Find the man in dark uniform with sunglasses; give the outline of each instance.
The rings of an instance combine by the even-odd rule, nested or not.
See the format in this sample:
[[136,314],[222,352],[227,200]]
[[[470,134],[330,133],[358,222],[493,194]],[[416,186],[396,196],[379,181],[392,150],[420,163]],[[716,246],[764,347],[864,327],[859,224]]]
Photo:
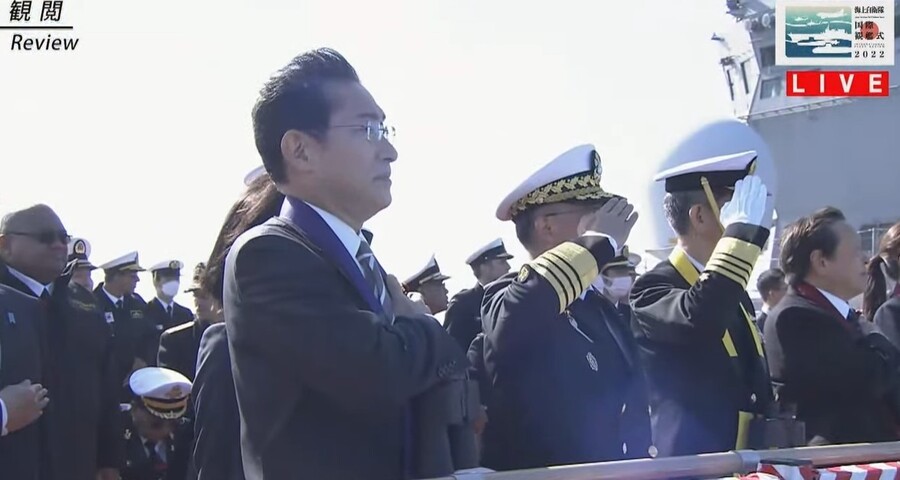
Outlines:
[[44,204],[7,214],[0,223],[0,282],[38,300],[41,312],[36,321],[41,352],[42,381],[52,401],[47,407],[41,421],[46,428],[41,433],[41,443],[50,456],[42,464],[44,474],[76,480],[88,480],[116,478],[122,457],[120,425],[118,421],[118,407],[110,351],[110,336],[102,315],[93,301],[86,301],[73,293],[74,285],[70,285],[71,268],[67,268],[69,236],[62,222],[53,210]]

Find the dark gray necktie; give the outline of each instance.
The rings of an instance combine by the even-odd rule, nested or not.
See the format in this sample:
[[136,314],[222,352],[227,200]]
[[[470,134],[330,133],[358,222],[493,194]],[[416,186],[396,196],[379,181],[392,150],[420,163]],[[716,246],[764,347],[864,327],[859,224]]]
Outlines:
[[367,242],[361,241],[357,252],[356,257],[366,281],[373,290],[374,297],[381,303],[384,310],[385,316],[389,321],[393,321],[393,310],[390,296],[386,289],[385,281],[381,273],[381,269],[370,247]]

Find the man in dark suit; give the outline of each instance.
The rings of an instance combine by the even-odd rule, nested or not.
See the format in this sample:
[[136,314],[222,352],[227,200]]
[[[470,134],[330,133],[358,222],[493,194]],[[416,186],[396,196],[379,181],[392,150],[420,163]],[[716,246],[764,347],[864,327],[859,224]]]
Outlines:
[[[422,437],[418,415],[411,411],[421,394],[457,385],[467,366],[465,354],[421,303],[415,303],[404,295],[397,279],[384,273],[360,231],[363,223],[391,203],[390,166],[398,154],[389,140],[394,130],[383,123],[386,117],[343,56],[327,48],[300,54],[266,84],[252,112],[256,145],[269,176],[287,197],[280,215],[238,237],[231,249],[225,264],[224,312],[237,401],[240,406],[244,471],[247,478],[390,479],[447,475],[460,465],[422,466],[422,448],[436,439]],[[462,399],[445,399],[460,406]]]
[[756,318],[756,323],[760,332],[764,332],[765,325],[769,312],[777,305],[787,292],[787,285],[785,282],[785,274],[780,268],[773,268],[761,273],[757,280],[757,289],[763,301],[763,305],[760,312]]
[[179,291],[181,272],[184,264],[178,260],[166,260],[153,265],[148,269],[152,275],[156,296],[146,304],[145,316],[153,325],[160,335],[167,329],[192,321],[194,316],[190,309],[174,301],[175,297]]
[[41,385],[41,350],[36,323],[39,313],[39,305],[36,299],[0,284],[0,473],[5,478],[37,479],[43,455],[38,421],[49,400],[46,389]]
[[56,213],[44,204],[7,214],[0,225],[0,255],[3,259],[0,269],[0,282],[38,300],[41,307],[36,321],[41,345],[42,382],[54,400],[47,407],[41,422],[46,428],[42,433],[47,459],[42,458],[42,467],[46,467],[45,475],[75,480],[93,480],[98,477],[102,480],[117,478],[122,459],[121,433],[111,352],[111,337],[103,317],[92,295],[79,285],[70,281],[74,263],[67,268],[69,235]]
[[748,447],[751,419],[766,416],[773,406],[773,397],[759,333],[754,323],[753,305],[745,290],[753,267],[768,236],[771,217],[765,219],[767,191],[760,178],[754,175],[757,152],[739,152],[687,161],[657,175],[656,179],[665,183],[664,207],[668,221],[677,235],[678,243],[668,258],[637,279],[631,292],[632,326],[647,375],[652,418],[654,447],[658,456],[676,456],[726,451]]
[[459,343],[462,348],[468,350],[477,334],[482,333],[481,311],[481,304],[484,293],[484,287],[509,272],[510,266],[508,261],[513,257],[506,250],[502,240],[498,238],[473,253],[466,260],[477,280],[477,284],[473,288],[462,290],[451,298],[444,319],[444,326],[447,330]]
[[848,302],[862,292],[866,285],[867,273],[859,235],[838,209],[826,208],[798,220],[786,229],[782,240],[781,265],[790,278],[791,287],[787,294],[771,312],[765,326],[766,350],[773,380],[779,383],[779,402],[796,407],[797,417],[806,423],[807,440],[813,445],[861,443],[897,440],[897,419],[891,409],[898,383],[898,352],[873,324],[852,310]]
[[194,429],[193,470],[198,480],[241,480],[245,479],[241,457],[240,419],[232,374],[225,324],[216,324],[209,327],[203,335],[197,361],[197,374],[192,387],[192,399],[195,412]]
[[[637,218],[628,202],[605,191],[600,184],[601,168],[599,155],[592,145],[581,145],[562,154],[520,184],[501,202],[496,214],[499,220],[515,222],[517,236],[533,259],[518,272],[506,275],[486,287],[482,310],[484,337],[483,351],[486,376],[492,380],[483,439],[483,462],[488,469],[509,470],[624,459],[626,449],[623,433],[632,421],[631,412],[641,414],[641,409],[627,408],[628,415],[622,415],[630,383],[640,381],[631,334],[611,304],[592,285],[602,267],[625,249],[625,242]],[[627,455],[646,456],[647,445],[641,454],[639,446],[630,448]],[[649,423],[646,405],[638,422]]]

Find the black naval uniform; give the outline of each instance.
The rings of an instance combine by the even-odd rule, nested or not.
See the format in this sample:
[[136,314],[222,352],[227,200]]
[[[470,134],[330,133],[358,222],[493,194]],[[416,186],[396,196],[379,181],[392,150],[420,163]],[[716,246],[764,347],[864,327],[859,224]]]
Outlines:
[[176,450],[175,445],[181,432],[192,427],[183,419],[175,420],[177,424],[175,433],[162,442],[162,446],[158,447],[154,444],[142,438],[134,426],[130,410],[122,413],[122,422],[125,426],[123,435],[125,446],[125,467],[120,471],[122,480],[183,480],[187,464],[181,465]]
[[626,409],[630,416],[623,415],[630,389],[629,383],[641,380],[635,368],[633,340],[609,302],[595,291],[588,289],[601,267],[616,255],[609,241],[605,236],[585,236],[550,250],[523,267],[519,274],[511,273],[490,284],[486,289],[482,311],[484,331],[484,359],[486,372],[492,383],[488,411],[489,419],[483,437],[483,465],[497,471],[624,459],[624,433],[632,421],[648,422],[646,407]]
[[121,309],[117,308],[103,289],[103,282],[94,291],[94,295],[103,313],[113,335],[114,357],[117,381],[124,387],[122,401],[127,402],[132,397],[127,387],[127,379],[132,371],[135,359],[141,359],[149,366],[155,366],[158,348],[157,338],[158,334],[152,323],[145,317],[144,313],[146,306],[145,302],[137,295],[124,295],[123,300],[123,305]]
[[146,305],[145,312],[145,316],[153,325],[157,332],[157,339],[166,330],[193,320],[194,316],[191,310],[177,303],[173,302],[171,315],[168,313],[166,308],[158,298],[152,298]]
[[746,433],[751,416],[769,413],[773,407],[773,396],[763,350],[755,324],[753,305],[745,290],[754,264],[768,236],[769,230],[748,224],[734,224],[727,228],[701,275],[681,248],[676,248],[671,257],[637,279],[631,293],[632,327],[638,342],[640,355],[647,372],[654,445],[660,456],[674,456],[726,451],[746,447]]
[[444,325],[450,335],[456,339],[464,350],[468,350],[476,335],[482,332],[481,305],[485,290],[482,285],[478,284],[474,288],[462,290],[451,298],[444,319]]
[[209,323],[198,319],[194,319],[166,330],[160,337],[158,355],[158,366],[178,371],[193,381],[196,371],[198,353],[201,339],[204,332],[208,327]]
[[[41,307],[36,323],[40,335],[41,353],[41,382],[47,390],[50,401],[39,420],[43,444],[41,463],[43,474],[55,478],[78,480],[94,480],[98,468],[118,468],[122,462],[121,427],[118,417],[117,393],[111,355],[111,337],[92,293],[77,284],[70,283],[71,265],[54,283],[53,292],[47,300],[39,300]],[[35,293],[5,268],[0,266],[0,282],[30,296]]]
[[[37,323],[40,315],[40,307],[37,299],[13,288],[0,284],[0,390],[28,379],[33,383],[42,383],[41,342]],[[19,430],[0,437],[0,474],[5,478],[33,479],[38,477],[44,455],[41,446],[41,433],[42,423],[40,418]],[[4,416],[0,412],[0,424],[4,423]]]

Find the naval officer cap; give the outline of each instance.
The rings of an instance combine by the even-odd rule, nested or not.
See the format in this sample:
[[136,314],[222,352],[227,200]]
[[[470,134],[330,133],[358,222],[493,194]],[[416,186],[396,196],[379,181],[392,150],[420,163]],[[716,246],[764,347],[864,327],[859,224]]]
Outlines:
[[257,179],[261,177],[267,173],[263,165],[259,165],[245,175],[244,180],[244,185],[248,187]]
[[148,270],[155,275],[180,275],[180,271],[184,266],[182,262],[174,259],[162,261],[151,266]]
[[497,218],[502,221],[513,220],[516,216],[532,207],[562,202],[581,201],[596,201],[610,198],[616,196],[602,189],[600,184],[602,171],[601,159],[593,145],[587,144],[572,148],[554,159],[517,186],[500,204],[496,212]]
[[75,262],[75,268],[86,268],[93,270],[97,268],[89,260],[91,249],[90,243],[86,239],[80,238],[72,238],[68,245],[68,262]]
[[611,260],[611,261],[604,265],[600,272],[602,273],[607,270],[613,268],[623,268],[633,270],[635,270],[642,260],[642,258],[639,254],[629,252],[629,253],[617,256]]
[[109,273],[122,272],[142,272],[146,270],[139,265],[138,251],[133,251],[100,265],[99,268]]
[[501,238],[497,238],[488,244],[483,246],[473,253],[466,259],[466,263],[471,266],[473,266],[490,260],[497,259],[508,260],[514,257],[506,251],[505,246]]
[[129,378],[129,388],[148,412],[157,417],[165,419],[176,419],[181,417],[186,411],[192,385],[189,379],[180,373],[170,369],[158,367],[145,367],[135,371]]
[[443,281],[448,279],[451,277],[445,275],[441,272],[438,264],[433,254],[426,266],[408,278],[403,283],[404,289],[408,292],[416,292],[425,284],[431,282]]
[[206,262],[200,262],[195,265],[192,278],[192,284],[183,292],[187,293],[192,293],[196,291],[202,290],[202,278],[206,270]]
[[757,155],[757,151],[749,150],[688,162],[660,172],[654,177],[654,181],[665,181],[665,191],[669,193],[710,189],[726,189],[733,188],[738,181],[755,172]]

